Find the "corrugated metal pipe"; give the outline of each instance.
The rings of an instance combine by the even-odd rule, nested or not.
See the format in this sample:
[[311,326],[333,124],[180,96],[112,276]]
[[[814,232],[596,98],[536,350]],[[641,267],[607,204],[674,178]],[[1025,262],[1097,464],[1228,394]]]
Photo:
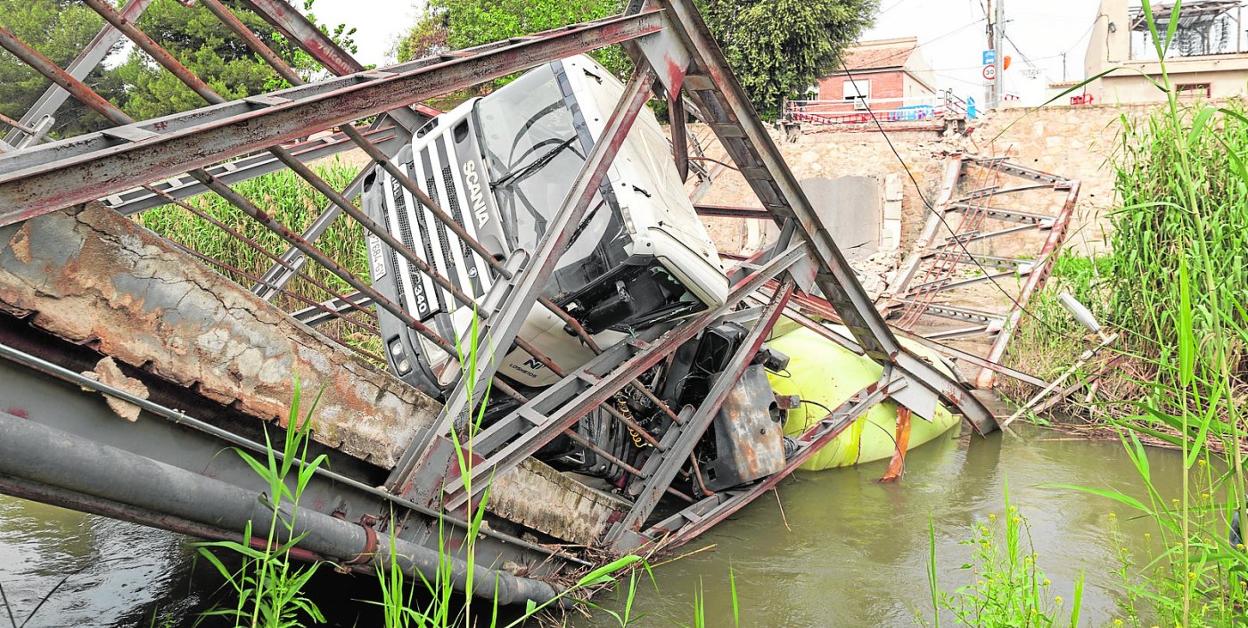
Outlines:
[[[114,447],[102,444],[0,411],[0,474],[183,520],[216,529],[242,531],[249,520],[257,530],[265,527],[272,518],[271,508],[261,494]],[[294,534],[306,534],[298,548],[341,562],[357,560],[371,572],[374,566],[388,566],[391,553],[388,534],[372,534],[361,525],[301,507],[296,513]],[[472,567],[460,558],[452,558],[452,579],[457,589],[464,590],[469,567],[473,569],[473,595],[488,599],[496,598],[500,604],[543,603],[556,597],[560,590],[551,584],[478,565]],[[394,553],[404,573],[414,577],[419,574],[432,582],[437,576],[440,559],[436,550],[401,539],[394,539]],[[373,542],[376,549],[368,556],[363,556]]]

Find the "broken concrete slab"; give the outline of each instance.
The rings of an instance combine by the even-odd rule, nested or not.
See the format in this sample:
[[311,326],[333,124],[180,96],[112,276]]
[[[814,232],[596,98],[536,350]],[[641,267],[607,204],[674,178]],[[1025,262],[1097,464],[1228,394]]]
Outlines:
[[[316,441],[389,470],[415,435],[435,421],[441,404],[339,346],[227,278],[203,266],[164,239],[99,204],[91,203],[0,229],[0,310],[28,318],[32,325],[74,343],[90,346],[106,357],[181,386],[259,420],[285,422],[298,378],[303,391],[323,391],[317,408],[313,436]],[[590,543],[600,532],[616,506],[606,497],[534,460],[497,479],[495,510],[510,519],[572,543]]]

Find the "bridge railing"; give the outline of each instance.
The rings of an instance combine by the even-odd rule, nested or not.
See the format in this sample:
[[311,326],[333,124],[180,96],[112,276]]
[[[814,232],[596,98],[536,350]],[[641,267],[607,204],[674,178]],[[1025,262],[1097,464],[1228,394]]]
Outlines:
[[935,95],[920,97],[841,100],[793,100],[786,103],[784,113],[785,120],[825,125],[851,124],[868,124],[873,122],[873,117],[881,123],[941,121],[951,117],[962,118],[975,118],[975,105],[973,99],[963,99],[947,89]]

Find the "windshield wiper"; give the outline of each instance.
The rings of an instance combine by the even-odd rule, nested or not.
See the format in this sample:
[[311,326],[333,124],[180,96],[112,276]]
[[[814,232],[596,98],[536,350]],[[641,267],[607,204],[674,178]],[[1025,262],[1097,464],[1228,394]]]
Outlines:
[[516,170],[510,172],[491,184],[491,189],[496,189],[504,186],[513,181],[522,180],[546,165],[556,157],[560,152],[569,147],[572,143],[578,139],[575,134],[549,150],[530,163]]

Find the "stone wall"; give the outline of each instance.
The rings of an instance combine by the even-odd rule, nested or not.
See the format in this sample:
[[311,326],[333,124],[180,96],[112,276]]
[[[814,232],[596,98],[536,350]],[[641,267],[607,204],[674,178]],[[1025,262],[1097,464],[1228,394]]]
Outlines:
[[[1147,115],[1154,105],[1128,106],[1053,106],[1037,110],[1009,109],[992,112],[972,125],[967,135],[942,136],[934,131],[894,131],[887,135],[918,183],[917,188],[878,130],[841,131],[808,127],[785,138],[778,130],[774,136],[797,179],[851,175],[873,176],[883,182],[892,174],[902,181],[902,249],[910,247],[926,217],[920,193],[930,201],[936,194],[942,172],[941,155],[961,151],[983,155],[1009,156],[1010,161],[1082,181],[1082,186],[1067,245],[1087,254],[1105,249],[1109,225],[1108,214],[1114,203],[1112,163],[1122,116],[1134,119]],[[743,179],[733,171],[723,171],[700,202],[709,204],[759,206]],[[726,251],[747,241],[745,221],[708,218],[713,236]],[[707,156],[722,160],[722,152],[712,149]],[[705,128],[697,129],[699,136],[708,135]]]

